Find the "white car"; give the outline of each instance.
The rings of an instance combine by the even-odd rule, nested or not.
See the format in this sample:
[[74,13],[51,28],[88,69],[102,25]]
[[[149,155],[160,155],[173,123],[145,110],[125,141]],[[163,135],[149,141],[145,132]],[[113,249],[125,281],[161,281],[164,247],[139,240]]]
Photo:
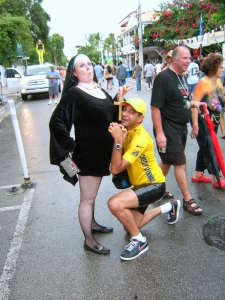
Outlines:
[[[23,77],[21,81],[21,96],[23,100],[27,100],[28,95],[37,94],[48,93],[49,87],[48,79],[46,78],[47,74],[50,70],[51,64],[45,63],[46,64],[33,65],[27,66],[26,70]],[[59,92],[61,92],[61,80],[58,81]]]
[[19,70],[17,68],[11,67],[10,68],[6,68],[4,71],[3,86],[7,87],[8,93],[20,93],[21,89],[21,81],[23,77],[23,73]]

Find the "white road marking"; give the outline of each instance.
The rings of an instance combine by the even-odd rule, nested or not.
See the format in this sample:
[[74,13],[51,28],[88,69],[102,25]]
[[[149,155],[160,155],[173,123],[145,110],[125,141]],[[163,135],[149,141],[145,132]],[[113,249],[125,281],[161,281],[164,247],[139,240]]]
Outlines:
[[0,208],[0,212],[3,212],[16,210],[20,210],[22,206],[21,205],[17,205],[17,206],[2,207]]
[[19,255],[23,240],[24,231],[26,227],[27,222],[30,210],[32,206],[32,201],[35,189],[25,190],[23,205],[22,203],[21,208],[18,218],[17,223],[12,242],[11,243],[10,247],[3,270],[3,272],[0,278],[0,300],[8,300],[8,299],[10,292],[9,285],[16,271],[16,265]]

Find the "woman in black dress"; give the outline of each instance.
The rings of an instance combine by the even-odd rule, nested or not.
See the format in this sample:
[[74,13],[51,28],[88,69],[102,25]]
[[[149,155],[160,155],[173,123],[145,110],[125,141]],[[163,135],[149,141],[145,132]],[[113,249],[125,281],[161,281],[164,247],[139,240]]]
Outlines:
[[[114,100],[103,90],[99,88],[94,80],[94,73],[92,63],[86,55],[80,54],[71,59],[67,71],[62,97],[53,114],[50,121],[50,131],[51,135],[50,142],[50,162],[57,165],[64,160],[67,153],[72,153],[72,157],[79,171],[80,203],[78,212],[80,224],[85,238],[84,249],[92,251],[99,254],[109,254],[110,250],[97,242],[92,233],[95,232],[112,232],[113,228],[107,227],[100,225],[95,221],[94,214],[94,204],[101,181],[102,177],[110,174],[109,169],[113,145],[113,141],[111,136],[108,131],[108,126],[115,118]],[[75,141],[70,135],[71,126],[74,125],[75,131]]]

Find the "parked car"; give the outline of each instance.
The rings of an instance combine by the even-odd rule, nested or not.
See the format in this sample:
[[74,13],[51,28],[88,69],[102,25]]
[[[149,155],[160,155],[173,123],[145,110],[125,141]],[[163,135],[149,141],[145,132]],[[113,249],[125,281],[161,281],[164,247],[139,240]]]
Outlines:
[[20,93],[21,89],[21,81],[23,77],[23,73],[17,69],[13,67],[9,68],[6,68],[4,72],[4,82],[3,86],[6,86],[9,92],[12,93]]
[[6,82],[5,71],[6,71],[4,67],[1,65],[0,66],[0,83],[2,87],[6,86]]
[[[26,70],[23,77],[21,81],[21,96],[23,100],[27,100],[28,95],[48,93],[49,86],[48,83],[48,79],[46,78],[47,74],[50,70],[51,64],[47,63],[44,64],[27,66]],[[61,92],[61,82],[59,79],[58,84],[59,92]]]

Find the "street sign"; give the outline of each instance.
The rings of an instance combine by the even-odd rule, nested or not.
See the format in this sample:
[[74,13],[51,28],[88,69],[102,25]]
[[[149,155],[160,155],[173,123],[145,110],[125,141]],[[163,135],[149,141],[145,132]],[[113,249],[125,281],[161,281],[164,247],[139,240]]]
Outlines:
[[17,58],[22,58],[23,57],[23,53],[22,44],[21,43],[17,43],[16,46],[16,54]]

